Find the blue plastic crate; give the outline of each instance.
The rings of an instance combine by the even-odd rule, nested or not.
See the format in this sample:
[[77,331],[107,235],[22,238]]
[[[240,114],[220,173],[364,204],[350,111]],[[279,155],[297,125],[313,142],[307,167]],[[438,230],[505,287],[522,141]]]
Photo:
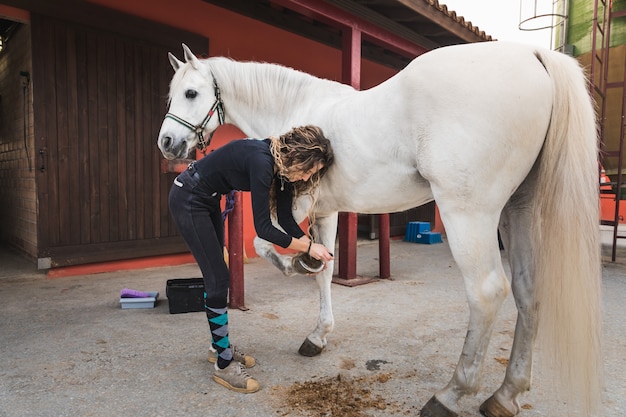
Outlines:
[[406,228],[404,241],[417,242],[418,237],[424,234],[430,232],[430,222],[409,222]]
[[440,233],[438,232],[427,232],[425,233],[419,234],[417,235],[415,240],[413,241],[416,243],[429,244],[442,243],[442,238]]

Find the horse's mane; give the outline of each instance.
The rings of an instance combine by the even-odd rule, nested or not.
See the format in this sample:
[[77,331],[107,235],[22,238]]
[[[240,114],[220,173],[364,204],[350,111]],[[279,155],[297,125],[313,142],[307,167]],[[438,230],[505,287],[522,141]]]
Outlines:
[[330,80],[320,78],[292,68],[266,62],[238,61],[223,57],[213,57],[201,61],[207,64],[216,79],[221,90],[233,95],[240,102],[245,102],[253,108],[268,108],[285,111],[291,110],[295,103],[301,103],[310,95],[330,87],[342,90],[346,88],[352,90],[349,86]]

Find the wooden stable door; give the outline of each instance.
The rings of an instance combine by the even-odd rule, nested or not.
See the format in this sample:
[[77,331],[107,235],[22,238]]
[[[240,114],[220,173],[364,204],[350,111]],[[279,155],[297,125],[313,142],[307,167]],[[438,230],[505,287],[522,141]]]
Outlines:
[[[49,258],[52,267],[174,253],[186,251],[184,243],[178,235],[168,211],[167,196],[175,173],[160,173],[161,154],[156,145],[157,135],[165,113],[169,82],[173,74],[166,52],[179,50],[181,41],[190,43],[199,51],[207,51],[208,41],[200,37],[113,12],[105,20],[100,9],[93,13],[90,9],[81,14],[81,23],[75,23],[44,15],[32,14],[34,117],[37,160],[37,192],[39,200],[38,235],[39,258]],[[107,20],[116,28],[132,27],[132,36],[113,31]],[[161,44],[151,38],[156,32],[163,39],[172,38],[172,44]],[[98,14],[93,27],[87,21],[94,13]],[[176,32],[171,37],[163,36],[163,30]]]

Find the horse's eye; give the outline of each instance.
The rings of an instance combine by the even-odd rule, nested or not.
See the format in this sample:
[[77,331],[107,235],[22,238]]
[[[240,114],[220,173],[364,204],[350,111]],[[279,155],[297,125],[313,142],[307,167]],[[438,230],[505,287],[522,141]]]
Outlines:
[[193,90],[190,89],[185,92],[185,95],[187,99],[192,99],[196,97],[198,93],[197,91]]

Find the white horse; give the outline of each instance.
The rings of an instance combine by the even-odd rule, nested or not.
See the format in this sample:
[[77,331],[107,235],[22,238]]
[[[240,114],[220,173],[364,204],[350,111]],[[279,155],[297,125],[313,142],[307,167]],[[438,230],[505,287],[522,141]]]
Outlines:
[[[463,275],[470,311],[468,330],[458,365],[449,383],[434,394],[420,412],[425,417],[455,416],[459,412],[458,399],[479,390],[480,376],[495,317],[511,288],[519,311],[511,355],[502,385],[479,409],[486,417],[515,416],[520,410],[518,396],[530,388],[534,339],[545,342],[554,365],[565,402],[585,416],[594,415],[599,406],[602,387],[600,293],[601,268],[599,239],[597,142],[594,112],[583,71],[574,59],[556,52],[501,41],[440,48],[419,57],[392,78],[369,90],[358,91],[346,85],[273,64],[235,61],[221,57],[199,59],[183,44],[185,63],[170,55],[170,61],[176,72],[170,85],[170,108],[160,130],[158,145],[165,158],[182,158],[216,129],[223,118],[253,137],[260,138],[281,134],[295,126],[313,124],[321,127],[334,146],[335,162],[321,182],[316,213],[316,234],[329,249],[335,246],[338,212],[385,213],[401,211],[435,200],[441,213],[451,251]],[[331,267],[316,276],[321,298],[319,322],[299,351],[304,355],[320,354],[334,325],[331,304]],[[257,251],[286,273],[292,273],[291,257],[278,255],[270,245],[256,242]],[[497,238],[499,227],[512,271],[511,281],[505,276]],[[303,219],[305,210],[296,210],[297,220]],[[221,119],[211,117],[217,109]]]

